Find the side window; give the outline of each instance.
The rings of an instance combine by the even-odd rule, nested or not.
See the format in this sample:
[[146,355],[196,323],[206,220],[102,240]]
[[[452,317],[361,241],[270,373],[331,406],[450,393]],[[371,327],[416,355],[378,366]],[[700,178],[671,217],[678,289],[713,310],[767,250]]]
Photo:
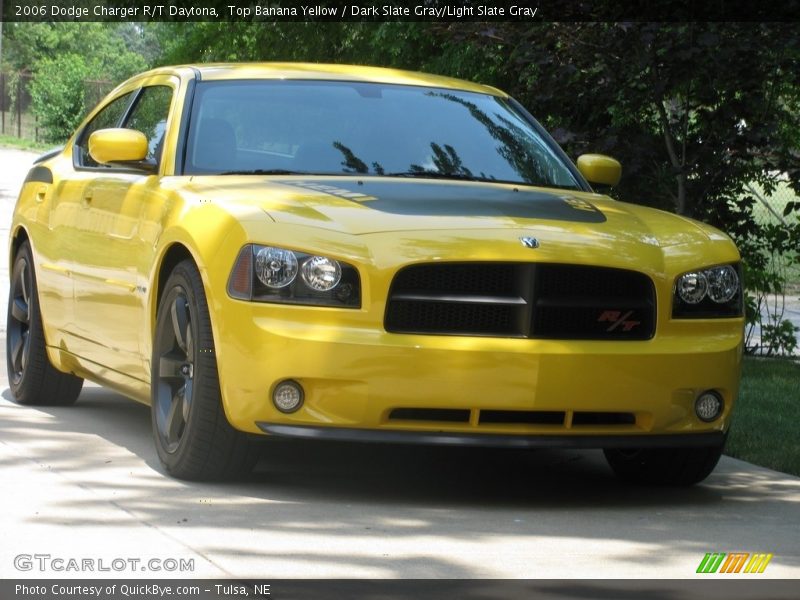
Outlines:
[[165,130],[173,93],[172,89],[167,86],[153,86],[144,88],[124,126],[129,129],[133,129],[144,133],[148,140],[148,154],[147,159],[159,163],[162,153]]
[[88,141],[91,134],[95,131],[102,129],[117,127],[124,115],[130,101],[132,92],[130,92],[114,100],[99,112],[87,125],[82,132],[77,144],[77,149],[76,156],[78,165],[86,167],[104,167],[90,157],[88,147]]

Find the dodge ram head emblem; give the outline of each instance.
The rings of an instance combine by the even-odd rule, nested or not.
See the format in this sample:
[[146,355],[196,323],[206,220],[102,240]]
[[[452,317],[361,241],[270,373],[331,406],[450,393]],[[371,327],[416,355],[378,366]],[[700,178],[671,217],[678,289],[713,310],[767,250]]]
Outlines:
[[536,238],[527,236],[519,237],[521,244],[527,248],[534,249],[538,248],[540,244]]

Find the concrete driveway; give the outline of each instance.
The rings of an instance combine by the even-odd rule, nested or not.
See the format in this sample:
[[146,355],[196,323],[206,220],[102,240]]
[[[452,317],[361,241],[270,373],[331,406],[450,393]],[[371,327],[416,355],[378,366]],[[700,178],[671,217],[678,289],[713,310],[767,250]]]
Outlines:
[[[649,489],[619,485],[598,451],[551,451],[532,452],[275,442],[268,444],[256,473],[246,481],[227,484],[183,483],[163,475],[150,439],[149,408],[89,385],[73,408],[29,408],[13,404],[2,368],[0,411],[0,578],[132,577],[413,578],[780,578],[800,578],[800,479],[725,457],[706,483],[689,489]],[[774,553],[774,557],[763,575],[695,575],[698,565],[707,552]],[[33,155],[0,149],[0,228],[7,231],[14,199]],[[2,262],[0,297],[5,306],[8,286],[7,264]],[[79,570],[63,570],[76,558]]]

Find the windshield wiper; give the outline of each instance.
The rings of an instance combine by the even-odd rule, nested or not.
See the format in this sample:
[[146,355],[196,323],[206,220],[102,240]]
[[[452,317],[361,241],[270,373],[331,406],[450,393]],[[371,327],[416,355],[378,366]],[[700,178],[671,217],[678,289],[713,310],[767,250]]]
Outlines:
[[469,175],[461,173],[446,173],[435,171],[403,171],[383,174],[383,176],[390,177],[426,178],[439,179],[447,179],[467,181],[488,182],[499,183],[499,181],[492,178]]
[[405,171],[383,174],[380,176],[391,177],[423,178],[440,179],[445,179],[465,181],[497,183],[498,184],[508,184],[518,186],[529,186],[550,187],[568,190],[580,190],[579,187],[572,185],[562,185],[546,182],[538,183],[522,181],[505,180],[486,177],[475,176],[459,173],[446,173],[435,171]]
[[311,175],[312,173],[305,171],[296,171],[281,169],[253,169],[251,170],[237,170],[221,172],[219,175]]

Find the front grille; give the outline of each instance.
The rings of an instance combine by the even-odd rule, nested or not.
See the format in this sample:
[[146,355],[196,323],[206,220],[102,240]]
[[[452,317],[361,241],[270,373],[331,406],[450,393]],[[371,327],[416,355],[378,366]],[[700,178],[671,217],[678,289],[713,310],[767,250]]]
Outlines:
[[649,277],[636,271],[577,265],[504,263],[451,263],[414,265],[400,271],[392,282],[385,318],[386,331],[397,333],[409,333],[553,339],[591,339],[644,340],[652,337],[655,329],[655,290]]

